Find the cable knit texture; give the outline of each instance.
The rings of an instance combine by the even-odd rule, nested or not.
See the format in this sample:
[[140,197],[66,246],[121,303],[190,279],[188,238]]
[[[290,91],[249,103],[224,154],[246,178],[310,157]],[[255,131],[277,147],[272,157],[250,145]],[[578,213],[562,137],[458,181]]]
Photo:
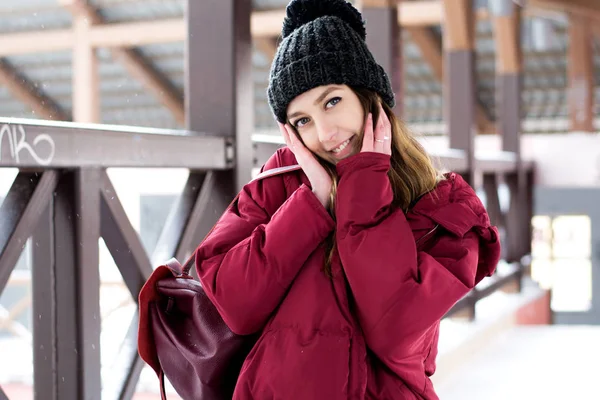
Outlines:
[[278,48],[272,64],[267,92],[269,104],[278,121],[285,123],[287,107],[295,97],[318,86],[333,84],[345,84],[351,86],[368,88],[378,93],[391,108],[395,105],[395,101],[389,78],[383,68],[376,62],[365,41],[366,33],[361,15],[351,4],[344,0],[293,0],[288,4],[282,30],[283,39]]

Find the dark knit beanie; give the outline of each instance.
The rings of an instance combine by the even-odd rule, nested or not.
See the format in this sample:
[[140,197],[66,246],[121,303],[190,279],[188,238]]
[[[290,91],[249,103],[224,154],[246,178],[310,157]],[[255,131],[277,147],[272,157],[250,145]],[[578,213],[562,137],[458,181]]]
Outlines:
[[272,64],[267,92],[269,104],[277,120],[286,123],[286,113],[289,103],[297,96],[318,86],[332,84],[345,84],[350,86],[367,88],[377,92],[388,106],[393,107],[395,103],[394,96],[388,76],[381,66],[377,64],[365,42],[366,32],[363,19],[358,10],[345,0],[292,0],[287,7],[282,32],[283,39],[278,48]]

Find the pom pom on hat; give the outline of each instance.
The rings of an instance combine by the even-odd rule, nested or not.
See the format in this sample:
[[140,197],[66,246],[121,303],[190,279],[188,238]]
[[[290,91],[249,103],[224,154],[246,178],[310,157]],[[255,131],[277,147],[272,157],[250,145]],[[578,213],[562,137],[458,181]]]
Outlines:
[[286,16],[283,23],[282,36],[284,38],[288,36],[298,28],[312,21],[324,16],[334,16],[340,18],[352,27],[364,41],[366,37],[365,24],[359,11],[351,4],[345,0],[292,0],[288,5],[286,9]]

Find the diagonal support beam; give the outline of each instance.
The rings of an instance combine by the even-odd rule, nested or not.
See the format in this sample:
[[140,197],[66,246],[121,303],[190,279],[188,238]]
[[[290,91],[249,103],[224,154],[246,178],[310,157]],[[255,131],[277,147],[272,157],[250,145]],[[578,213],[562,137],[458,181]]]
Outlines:
[[40,89],[35,86],[29,79],[24,76],[6,60],[0,59],[0,85],[4,86],[18,99],[33,110],[35,114],[44,119],[55,120],[62,120],[67,121],[71,120],[71,116],[63,110],[59,104]]
[[[181,194],[176,203],[172,206],[151,258],[152,265],[159,265],[172,257],[175,257],[179,250],[182,236],[198,197],[206,179],[208,173],[190,172],[188,179]],[[178,258],[180,262],[184,261]]]
[[171,210],[152,256],[152,265],[157,265],[174,256],[182,263],[190,257],[194,249],[198,246],[230,202],[232,198],[233,186],[230,174],[226,171],[211,171],[206,173],[192,172],[180,197]]
[[52,198],[52,194],[57,183],[57,172],[49,170],[42,174],[21,172],[17,176],[0,208],[0,256],[0,292],[1,294],[7,282],[27,240],[31,235],[40,217]]
[[596,0],[530,0],[527,4],[528,7],[544,8],[545,9],[563,12],[574,15],[586,18],[590,18],[600,21],[600,3]]
[[232,199],[230,194],[234,192],[233,183],[230,179],[230,175],[225,171],[212,171],[207,173],[197,199],[192,209],[182,234],[176,253],[176,257],[181,260],[187,259],[215,224]]
[[137,233],[130,222],[108,175],[104,170],[101,174],[101,222],[100,226],[101,234],[133,298],[137,302],[139,291],[152,272],[152,267],[148,256]]
[[[177,122],[183,125],[185,122],[185,112],[183,94],[179,92],[175,86],[170,83],[169,79],[152,65],[150,61],[146,59],[136,49],[121,47],[111,48],[111,56],[128,70],[129,74],[143,84],[166,108],[170,110]],[[74,15],[84,16],[89,21],[91,25],[101,25],[105,22],[103,18],[91,4],[81,0],[60,0],[61,4],[67,8]]]
[[[427,27],[421,27],[410,26],[402,29],[407,30],[410,34],[411,39],[421,52],[421,56],[431,69],[434,75],[440,83],[444,83],[444,59],[442,42],[440,37]],[[495,124],[491,119],[486,108],[479,99],[476,99],[475,110],[475,121],[479,133],[495,133]]]

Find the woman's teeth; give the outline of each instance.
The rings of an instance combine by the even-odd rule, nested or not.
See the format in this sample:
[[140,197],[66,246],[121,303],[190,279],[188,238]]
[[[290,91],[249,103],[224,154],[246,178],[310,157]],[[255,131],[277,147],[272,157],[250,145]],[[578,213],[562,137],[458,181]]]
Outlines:
[[348,139],[341,144],[341,145],[336,148],[331,151],[336,154],[341,152],[350,142],[351,139]]

